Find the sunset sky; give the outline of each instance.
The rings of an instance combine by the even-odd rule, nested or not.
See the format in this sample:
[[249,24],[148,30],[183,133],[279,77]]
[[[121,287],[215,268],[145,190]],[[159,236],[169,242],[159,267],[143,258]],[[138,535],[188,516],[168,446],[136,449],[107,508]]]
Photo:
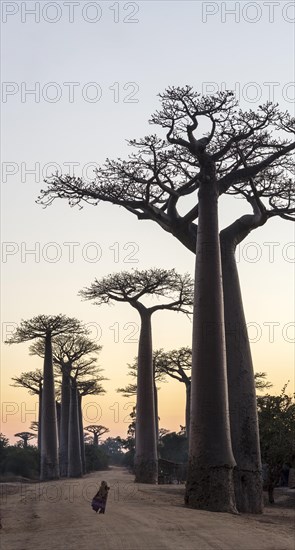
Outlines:
[[[98,307],[77,297],[78,291],[92,281],[115,271],[160,267],[194,274],[194,255],[152,222],[140,221],[122,208],[106,204],[71,209],[63,200],[46,209],[35,203],[46,176],[57,170],[67,174],[75,162],[75,174],[91,179],[94,167],[108,158],[125,157],[128,153],[126,139],[144,136],[157,130],[147,124],[150,116],[159,106],[157,94],[170,85],[191,85],[201,93],[233,88],[243,109],[254,109],[267,100],[277,101],[282,109],[292,111],[294,98],[294,72],[283,53],[292,51],[294,35],[294,10],[289,2],[179,2],[175,1],[101,2],[47,2],[45,11],[43,2],[2,2],[2,136],[6,141],[2,145],[2,344],[19,321],[40,314],[53,315],[63,313],[90,324],[93,336],[103,347],[98,361],[108,379],[104,384],[107,393],[103,398],[92,396],[85,400],[84,423],[98,423],[109,427],[111,436],[126,435],[132,403],[115,392],[117,388],[131,381],[127,375],[127,366],[137,354],[139,317],[128,304]],[[238,249],[238,263],[255,371],[265,371],[277,393],[289,379],[289,392],[294,391],[294,227],[291,222],[274,219],[250,235]],[[1,381],[2,417],[1,431],[13,441],[13,433],[29,428],[31,421],[37,419],[33,409],[37,400],[24,390],[10,387],[11,377],[42,366],[41,360],[28,354],[28,344],[2,345]],[[191,344],[191,321],[181,313],[157,312],[153,321],[154,348],[172,349]],[[171,381],[161,384],[159,403],[160,427],[178,431],[184,423],[185,385]],[[220,203],[220,228],[249,210],[243,200],[223,197]]]

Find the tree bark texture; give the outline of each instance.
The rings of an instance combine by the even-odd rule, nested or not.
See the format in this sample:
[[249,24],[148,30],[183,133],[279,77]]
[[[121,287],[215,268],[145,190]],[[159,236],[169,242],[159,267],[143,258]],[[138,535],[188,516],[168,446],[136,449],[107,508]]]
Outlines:
[[157,453],[156,430],[155,414],[154,391],[153,361],[152,352],[152,343],[151,314],[146,310],[140,312],[141,318],[141,325],[138,355],[137,392],[136,417],[135,444],[135,482],[155,484],[158,482],[158,470]]
[[41,422],[42,414],[42,397],[43,387],[42,389],[40,388],[39,396],[38,413],[38,434],[37,441],[38,449],[40,452],[41,454],[41,426],[42,420]]
[[56,407],[57,425],[57,429],[58,443],[58,447],[59,449],[60,441],[60,435],[61,417],[61,405],[57,400],[56,402]]
[[59,477],[58,444],[57,431],[57,422],[55,396],[54,381],[52,357],[51,333],[47,333],[45,340],[45,353],[44,358],[43,381],[42,403],[41,426],[41,467],[40,480],[51,480],[60,478]]
[[186,436],[189,441],[190,416],[191,402],[191,383],[189,382],[185,384],[186,388],[186,403],[185,412],[186,432]]
[[68,446],[69,424],[70,405],[71,389],[70,382],[70,378],[69,374],[63,371],[62,376],[61,399],[61,417],[60,440],[59,456],[60,458],[60,475],[63,477],[67,477],[68,471]]
[[72,379],[71,384],[70,413],[69,416],[69,435],[68,458],[68,477],[82,477],[82,462],[81,457],[80,438],[80,434],[78,412],[78,400],[76,383]]
[[222,263],[226,338],[227,370],[231,436],[233,452],[236,463],[234,471],[235,499],[238,511],[246,513],[261,513],[263,509],[262,467],[261,463],[255,382],[250,346],[241,293],[235,255],[235,245],[224,240],[221,244],[222,248]]
[[185,500],[186,504],[194,508],[224,512],[236,512],[234,491],[233,472],[235,464],[231,444],[227,383],[225,337],[222,278],[218,223],[218,189],[215,179],[206,177],[200,184],[199,193],[199,219],[196,255],[195,288],[193,323],[191,398],[191,412],[188,475]]
[[82,467],[82,471],[84,475],[86,472],[86,461],[85,450],[84,433],[83,424],[82,403],[82,397],[78,392],[78,411],[79,421],[80,441],[81,453]]

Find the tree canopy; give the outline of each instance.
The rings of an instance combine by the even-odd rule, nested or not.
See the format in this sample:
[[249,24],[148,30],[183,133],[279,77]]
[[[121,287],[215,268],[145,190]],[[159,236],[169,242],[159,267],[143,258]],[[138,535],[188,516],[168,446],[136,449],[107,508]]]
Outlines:
[[[63,370],[69,373],[74,379],[78,381],[78,388],[81,388],[81,392],[86,396],[86,385],[91,393],[95,393],[95,389],[100,389],[99,393],[104,392],[103,388],[99,383],[107,379],[101,373],[101,369],[97,363],[97,354],[101,351],[102,346],[98,345],[86,335],[74,334],[62,335],[55,336],[52,340],[52,353],[53,363],[56,368],[56,374],[59,375]],[[30,346],[30,354],[44,357],[44,348],[43,341],[39,339]],[[93,378],[86,380],[90,376]]]
[[43,375],[41,369],[36,369],[35,371],[31,371],[22,373],[17,377],[10,378],[14,381],[14,384],[10,384],[14,387],[23,387],[29,390],[29,393],[32,395],[36,394],[39,395],[41,394],[43,383]]
[[36,434],[34,434],[30,432],[24,431],[25,432],[21,432],[14,434],[16,438],[17,437],[18,437],[23,441],[24,445],[25,446],[26,446],[28,441],[34,438],[36,438]]
[[16,329],[15,333],[7,341],[8,344],[20,343],[37,338],[45,338],[48,333],[53,337],[62,334],[71,334],[69,333],[81,334],[85,333],[85,329],[78,320],[74,318],[70,318],[62,314],[54,316],[40,315],[28,320],[22,320],[20,324]]
[[295,209],[292,159],[291,155],[295,145],[291,138],[294,133],[294,120],[288,112],[282,112],[277,105],[270,102],[259,106],[257,110],[244,111],[238,107],[238,103],[231,90],[204,97],[190,86],[177,87],[171,86],[159,95],[161,106],[151,117],[150,122],[166,133],[164,139],[155,134],[127,141],[133,151],[127,159],[107,160],[96,172],[94,179],[90,183],[70,175],[58,175],[46,180],[47,188],[42,190],[37,202],[47,206],[58,198],[66,198],[71,206],[86,203],[96,205],[103,200],[121,206],[141,219],[150,219],[172,234],[194,252],[197,231],[198,205],[195,199],[185,214],[179,214],[183,198],[196,193],[204,167],[204,150],[215,164],[220,196],[224,194],[240,196],[245,199],[252,210],[252,214],[247,214],[238,220],[246,233],[263,224],[271,217],[278,216],[290,220],[294,219]]
[[181,382],[188,384],[190,383],[191,373],[192,351],[190,347],[183,347],[179,349],[174,349],[170,351],[166,352],[162,351],[158,361],[158,369],[163,375],[167,375]]
[[144,297],[149,296],[162,297],[166,299],[165,303],[157,304],[148,308],[151,313],[161,309],[165,309],[187,313],[191,313],[191,309],[193,297],[193,283],[189,274],[181,275],[177,273],[174,269],[170,270],[155,268],[147,270],[141,270],[124,271],[119,273],[111,274],[99,280],[96,279],[88,288],[81,290],[79,294],[86,300],[94,300],[94,304],[101,305],[113,301],[124,302],[128,302],[137,309],[141,303],[139,300]]

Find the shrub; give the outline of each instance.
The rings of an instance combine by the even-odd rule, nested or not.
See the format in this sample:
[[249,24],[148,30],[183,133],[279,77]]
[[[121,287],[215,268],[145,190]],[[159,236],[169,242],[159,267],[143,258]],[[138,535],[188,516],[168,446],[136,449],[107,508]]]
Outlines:
[[175,432],[171,432],[163,436],[160,441],[159,446],[159,454],[160,458],[168,460],[177,463],[187,463],[188,459],[188,442],[186,436]]
[[95,446],[91,444],[85,444],[86,467],[86,471],[89,472],[100,470],[104,470],[108,469],[109,461],[108,457],[105,451],[99,446]]
[[0,461],[0,474],[5,476],[10,475],[20,476],[32,479],[35,479],[39,477],[40,469],[40,453],[36,447],[30,446],[25,449],[18,446],[6,446],[2,451]]

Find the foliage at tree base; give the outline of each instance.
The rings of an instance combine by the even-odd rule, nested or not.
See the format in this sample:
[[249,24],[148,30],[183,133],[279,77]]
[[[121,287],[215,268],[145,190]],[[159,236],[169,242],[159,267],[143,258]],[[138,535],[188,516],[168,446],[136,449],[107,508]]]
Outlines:
[[16,446],[7,446],[1,448],[0,463],[0,470],[1,476],[19,476],[34,480],[39,478],[40,472],[40,453],[36,447],[30,446],[24,449],[24,448]]
[[108,458],[109,464],[112,465],[119,466],[123,465],[124,455],[122,451],[124,442],[119,436],[115,437],[116,438],[108,437],[99,447],[104,451]]
[[261,455],[265,471],[264,488],[268,490],[269,498],[269,503],[274,503],[274,489],[279,483],[284,465],[291,466],[295,459],[294,435],[295,417],[295,407],[294,396],[290,396],[286,394],[287,383],[283,388],[280,395],[271,395],[267,394],[257,398],[260,437]]
[[104,449],[99,446],[95,446],[90,444],[85,444],[86,469],[87,473],[94,471],[103,470],[107,470],[109,466],[109,460],[107,455]]
[[159,452],[159,457],[164,459],[178,463],[182,463],[187,464],[188,460],[188,440],[184,433],[170,432],[161,437],[158,448]]
[[158,484],[164,484],[185,483],[187,476],[187,464],[180,463],[176,463],[165,459],[159,459],[158,464]]
[[122,466],[123,466],[127,467],[130,472],[134,474],[135,472],[134,462],[135,456],[135,452],[134,450],[130,450],[125,453],[122,462]]

